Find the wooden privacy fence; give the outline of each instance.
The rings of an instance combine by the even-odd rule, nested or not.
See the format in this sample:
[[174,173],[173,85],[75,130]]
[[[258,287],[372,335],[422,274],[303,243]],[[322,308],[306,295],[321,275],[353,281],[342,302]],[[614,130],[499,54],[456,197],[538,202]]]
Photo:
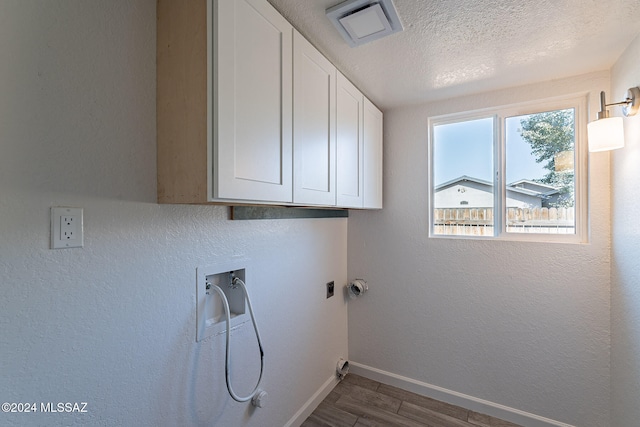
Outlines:
[[[506,222],[506,232],[557,234],[575,234],[574,208],[518,208],[512,207],[507,209]],[[433,212],[434,234],[451,235],[494,235],[493,225],[494,219],[493,208],[435,208]]]

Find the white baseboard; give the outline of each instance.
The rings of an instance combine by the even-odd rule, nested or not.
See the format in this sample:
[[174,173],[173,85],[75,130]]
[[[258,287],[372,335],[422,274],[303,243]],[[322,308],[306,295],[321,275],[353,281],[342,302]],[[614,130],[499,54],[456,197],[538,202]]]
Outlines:
[[332,375],[320,388],[294,415],[285,425],[284,427],[299,427],[311,414],[333,389],[339,381],[336,375]]
[[349,360],[350,372],[385,384],[393,386],[457,406],[527,427],[576,427],[571,425],[526,412],[457,392],[378,369],[355,362]]

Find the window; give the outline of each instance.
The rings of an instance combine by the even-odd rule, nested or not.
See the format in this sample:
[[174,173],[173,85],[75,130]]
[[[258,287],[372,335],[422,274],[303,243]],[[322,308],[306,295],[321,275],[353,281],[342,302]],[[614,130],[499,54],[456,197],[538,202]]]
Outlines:
[[579,98],[542,103],[512,106],[475,112],[429,118],[430,172],[430,236],[483,237],[517,240],[553,240],[569,242],[583,242],[586,234],[586,153],[580,137],[585,126],[586,100]]

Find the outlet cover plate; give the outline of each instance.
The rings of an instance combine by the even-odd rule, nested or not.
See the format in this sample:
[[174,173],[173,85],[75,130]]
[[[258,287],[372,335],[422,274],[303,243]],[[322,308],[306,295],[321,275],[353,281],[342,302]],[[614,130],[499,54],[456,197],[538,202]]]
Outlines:
[[51,207],[51,249],[76,248],[83,247],[83,209],[70,207]]
[[334,289],[335,285],[334,281],[333,281],[326,283],[326,298],[329,298],[334,296]]

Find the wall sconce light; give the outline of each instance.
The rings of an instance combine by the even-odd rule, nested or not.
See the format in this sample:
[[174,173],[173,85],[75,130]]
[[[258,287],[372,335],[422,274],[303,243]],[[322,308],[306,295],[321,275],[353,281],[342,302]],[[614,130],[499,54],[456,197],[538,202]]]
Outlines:
[[598,112],[597,120],[588,124],[588,133],[589,151],[594,152],[610,150],[621,148],[624,146],[624,134],[623,121],[622,117],[609,117],[609,111],[605,108],[609,106],[623,105],[623,112],[625,116],[633,116],[638,112],[640,104],[640,87],[633,87],[628,90],[625,101],[610,104],[606,104],[604,90],[600,94],[600,112]]

